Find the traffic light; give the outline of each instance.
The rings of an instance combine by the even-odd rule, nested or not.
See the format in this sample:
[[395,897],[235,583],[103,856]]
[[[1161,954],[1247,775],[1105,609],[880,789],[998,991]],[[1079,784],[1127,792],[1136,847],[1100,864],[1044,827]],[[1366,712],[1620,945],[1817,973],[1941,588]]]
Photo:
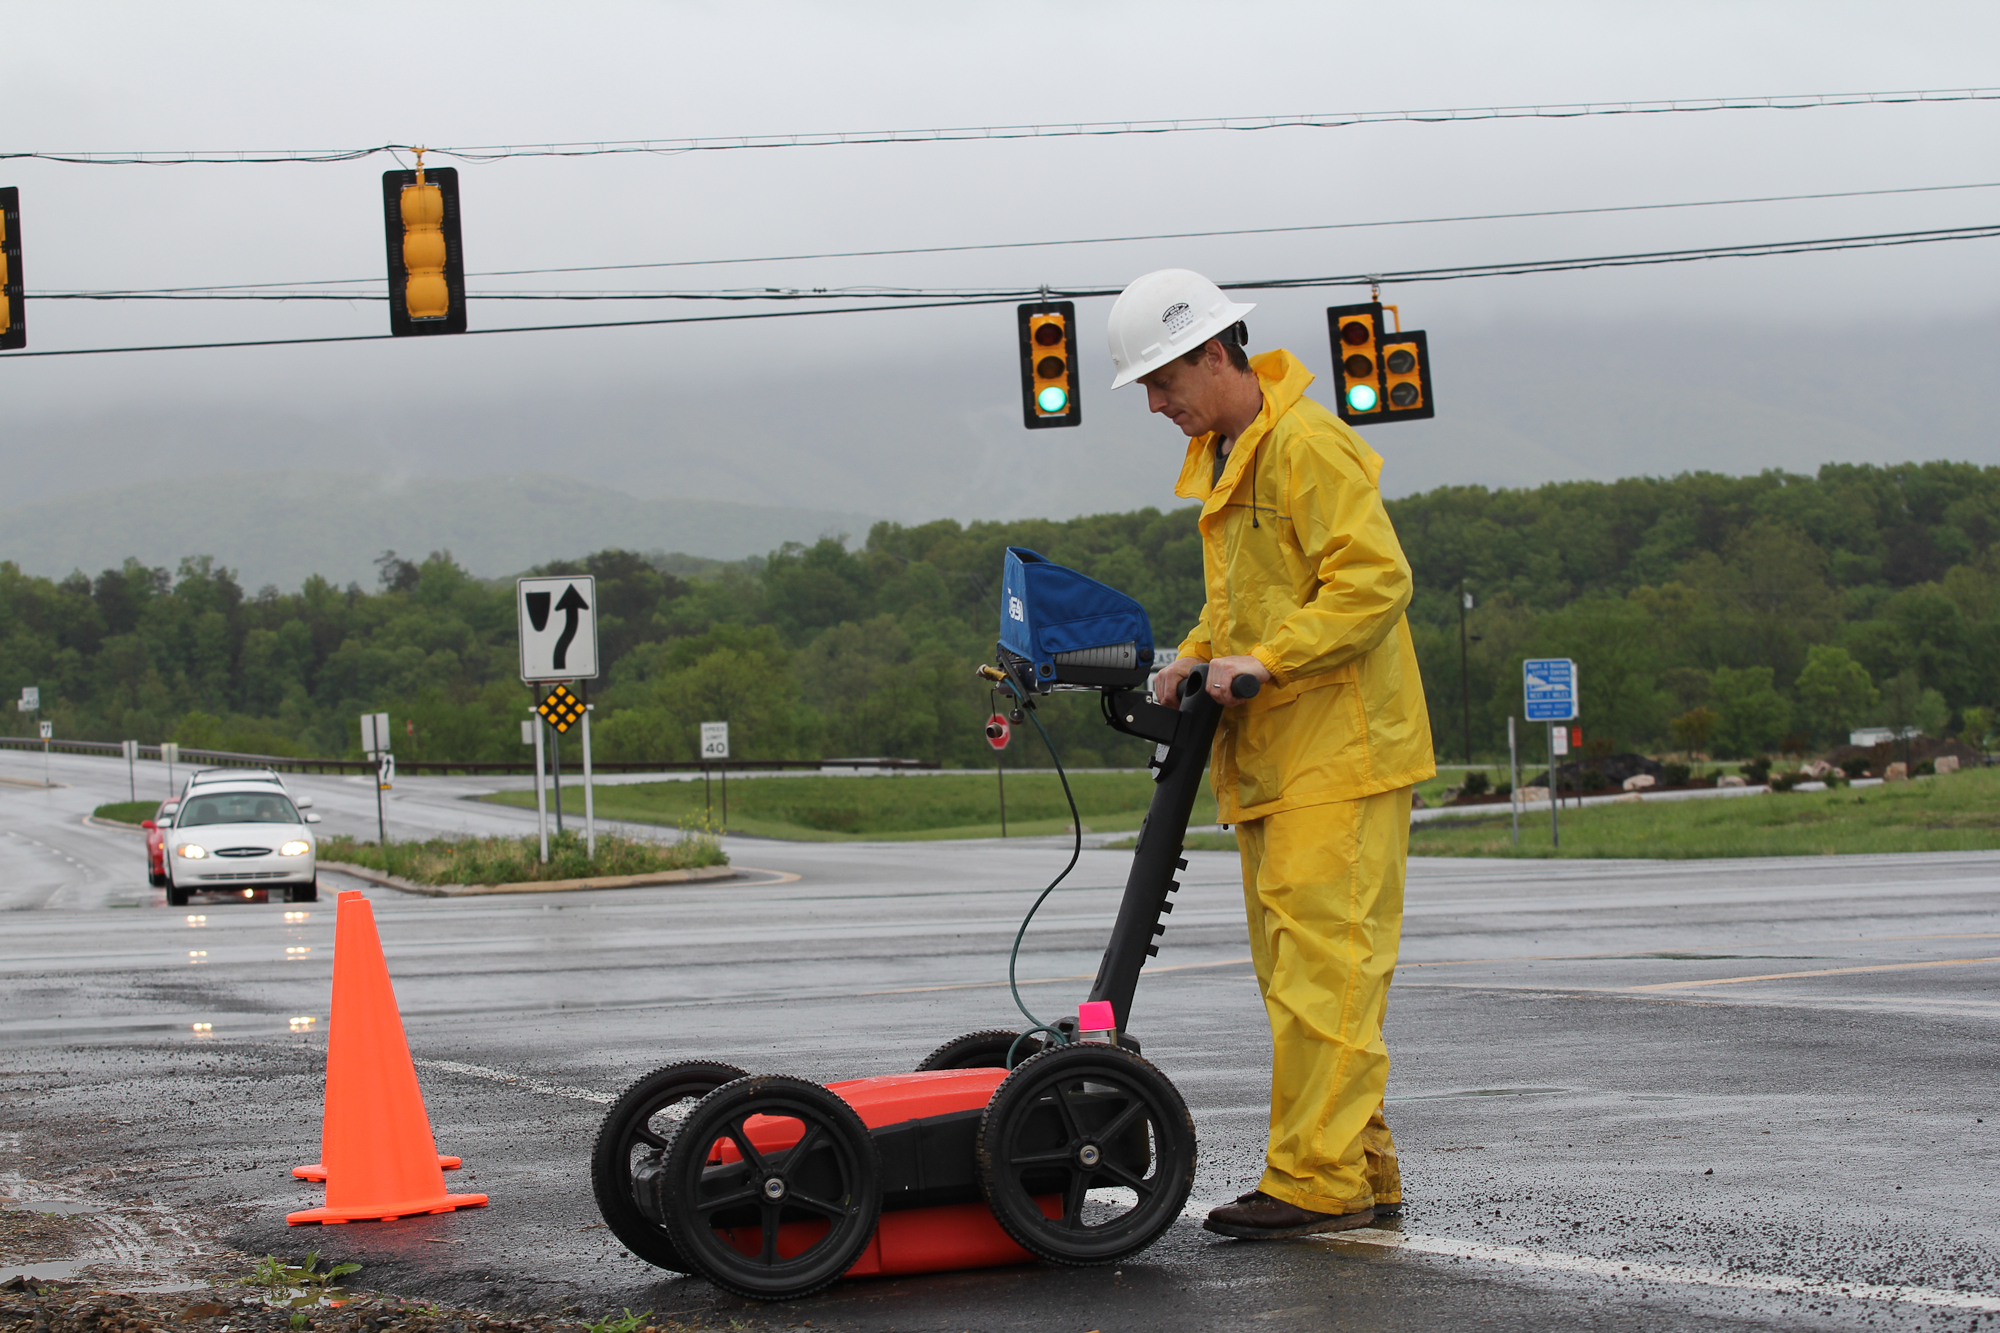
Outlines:
[[1378,301],[1328,309],[1337,396],[1337,413],[1343,421],[1355,424],[1383,419],[1383,387],[1379,345],[1383,322],[1383,307]]
[[1025,427],[1032,429],[1080,425],[1080,402],[1075,364],[1074,307],[1072,301],[1027,303],[1017,307]]
[[1426,335],[1421,331],[1386,331],[1382,303],[1370,302],[1328,309],[1337,395],[1336,410],[1342,421],[1357,425],[1433,417],[1434,411]]
[[19,204],[17,187],[0,187],[0,350],[20,349],[26,346],[25,309],[21,261]]
[[457,169],[424,169],[420,158],[417,170],[384,172],[383,189],[392,333],[398,336],[465,332],[467,328]]
[[1385,396],[1388,404],[1381,420],[1404,420],[1434,417],[1426,334],[1422,330],[1387,335],[1380,341]]

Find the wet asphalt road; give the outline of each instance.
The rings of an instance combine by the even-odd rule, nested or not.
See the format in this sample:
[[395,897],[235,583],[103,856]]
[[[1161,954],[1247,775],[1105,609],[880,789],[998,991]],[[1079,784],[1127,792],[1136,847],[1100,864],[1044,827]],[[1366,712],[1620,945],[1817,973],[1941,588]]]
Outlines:
[[[627,1307],[747,1326],[917,1330],[1979,1327],[2000,1321],[2000,1054],[2000,855],[1673,863],[1413,862],[1402,966],[1392,995],[1390,1103],[1410,1204],[1400,1224],[1339,1239],[1243,1246],[1200,1231],[1199,1212],[1255,1183],[1261,1152],[1269,1045],[1247,960],[1233,856],[1195,853],[1159,961],[1141,986],[1133,1029],[1194,1109],[1203,1153],[1191,1219],[1120,1269],[1027,1268],[841,1285],[802,1303],[755,1307],[638,1263],[597,1225],[584,1163],[604,1102],[646,1069],[695,1055],[822,1080],[903,1069],[959,1031],[1017,1023],[1004,987],[1005,951],[1020,913],[1063,858],[1049,842],[803,845],[731,840],[734,862],[766,871],[750,884],[422,901],[370,887],[440,1148],[466,1157],[452,1184],[490,1193],[491,1208],[393,1224],[289,1231],[282,1214],[319,1200],[288,1168],[316,1157],[333,908],[218,902],[170,912],[144,882],[137,835],[82,824],[91,807],[126,795],[122,763],[56,756],[53,792],[0,783],[0,1191],[115,1201],[188,1238],[131,1242],[298,1254],[310,1246],[364,1262],[366,1284],[409,1295],[601,1315]],[[1023,994],[1045,1017],[1068,1011],[1086,988],[1121,886],[1127,854],[1090,851],[1031,933]],[[391,802],[392,832],[523,829],[533,816],[456,799],[478,783],[404,781]],[[373,794],[362,781],[304,777],[332,831],[373,832]],[[41,758],[5,754],[0,778],[40,779]]]

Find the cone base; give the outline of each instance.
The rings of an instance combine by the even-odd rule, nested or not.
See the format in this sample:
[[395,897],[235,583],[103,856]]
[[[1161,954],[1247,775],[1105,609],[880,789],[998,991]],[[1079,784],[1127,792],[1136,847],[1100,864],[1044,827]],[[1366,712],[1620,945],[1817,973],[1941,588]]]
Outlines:
[[[327,1171],[323,1164],[316,1163],[293,1168],[292,1174],[296,1178],[312,1182],[324,1182],[327,1178]],[[439,1167],[443,1170],[454,1170],[462,1167],[462,1158],[440,1154],[437,1159]]]
[[487,1194],[447,1194],[428,1200],[420,1200],[375,1208],[339,1208],[323,1207],[287,1214],[287,1225],[324,1224],[338,1224],[360,1221],[391,1221],[406,1217],[446,1213],[462,1208],[487,1206]]

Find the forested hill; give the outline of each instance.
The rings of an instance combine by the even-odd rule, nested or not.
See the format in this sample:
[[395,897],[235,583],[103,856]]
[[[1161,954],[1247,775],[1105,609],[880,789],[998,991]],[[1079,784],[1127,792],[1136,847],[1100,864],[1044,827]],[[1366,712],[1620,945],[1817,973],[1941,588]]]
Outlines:
[[[1485,756],[1504,748],[1505,716],[1519,709],[1519,661],[1527,654],[1579,659],[1587,733],[1623,746],[1741,753],[1827,742],[1864,720],[1985,733],[2000,684],[2000,469],[1944,462],[1886,467],[1831,464],[1815,476],[1695,474],[1506,491],[1446,487],[1389,504],[1420,586],[1411,612],[1442,758],[1461,753],[1459,582],[1476,601],[1467,619],[1472,746]],[[1025,544],[1142,599],[1161,642],[1172,644],[1200,610],[1200,553],[1191,508],[1044,521],[877,525],[857,547],[831,540],[701,572],[617,550],[540,570],[597,575],[606,676],[593,687],[602,757],[648,761],[693,758],[698,721],[727,718],[739,756],[898,755],[966,763],[989,760],[978,726],[990,702],[969,671],[992,652],[1002,548]],[[526,696],[515,675],[512,580],[479,580],[438,552],[420,563],[385,555],[376,589],[309,579],[298,594],[247,593],[236,574],[197,557],[173,572],[138,565],[51,582],[0,566],[0,698],[39,684],[46,711],[64,737],[157,740],[277,753],[353,753],[359,712],[389,710],[408,759],[515,758]],[[1131,762],[1136,754],[1072,699],[1049,710],[1070,763]],[[5,726],[24,733],[29,720],[10,711]]]

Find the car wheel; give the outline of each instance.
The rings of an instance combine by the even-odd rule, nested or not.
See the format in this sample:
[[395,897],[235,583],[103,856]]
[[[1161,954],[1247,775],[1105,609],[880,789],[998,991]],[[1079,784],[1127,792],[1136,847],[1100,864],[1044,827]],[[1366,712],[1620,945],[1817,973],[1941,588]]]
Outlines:
[[166,887],[169,882],[165,874],[155,871],[148,871],[148,882],[152,887],[159,888]]
[[183,907],[188,905],[190,891],[179,888],[170,883],[166,885],[167,904],[172,907]]
[[316,881],[308,884],[291,886],[289,890],[289,901],[293,903],[309,903],[318,901],[318,886]]

